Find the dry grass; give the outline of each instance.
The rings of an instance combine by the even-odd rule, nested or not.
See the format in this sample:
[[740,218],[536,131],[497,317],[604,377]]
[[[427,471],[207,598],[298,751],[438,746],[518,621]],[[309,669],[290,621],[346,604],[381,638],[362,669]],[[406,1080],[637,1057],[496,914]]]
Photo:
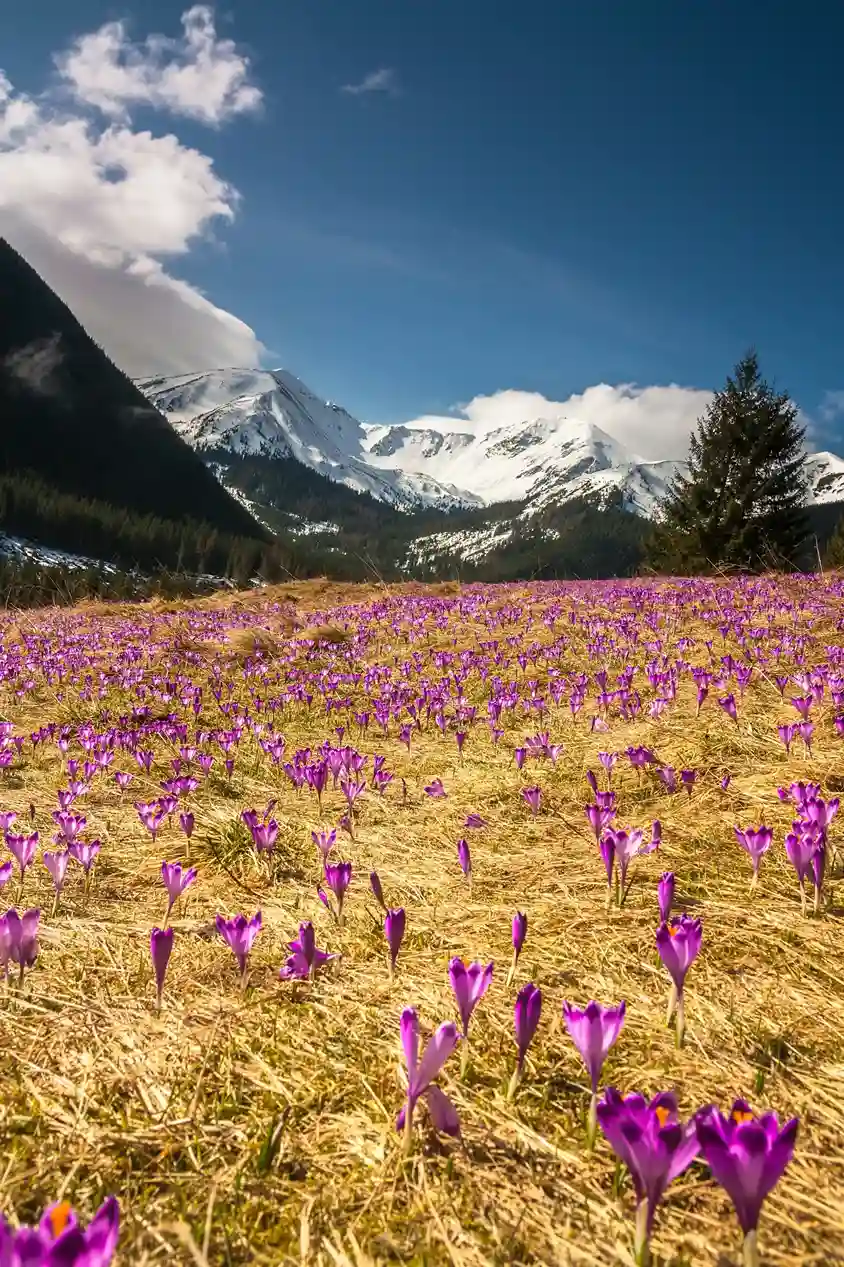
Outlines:
[[[186,860],[185,839],[172,825],[153,846],[131,803],[155,797],[177,747],[158,739],[150,778],[121,752],[111,768],[137,771],[128,794],[100,774],[80,807],[103,846],[88,907],[76,875],[53,919],[47,873],[39,862],[27,876],[24,904],[45,908],[41,955],[22,992],[10,991],[0,1009],[4,1088],[0,1114],[4,1151],[0,1207],[29,1222],[48,1201],[67,1194],[87,1216],[109,1191],[119,1194],[124,1214],[120,1263],[243,1264],[606,1264],[629,1261],[631,1195],[604,1143],[590,1156],[583,1150],[584,1074],[560,1021],[562,1000],[628,1001],[628,1021],[604,1077],[624,1091],[677,1088],[684,1113],[740,1095],[802,1120],[797,1156],[763,1214],[763,1259],[772,1266],[844,1263],[844,982],[841,975],[842,909],[836,904],[820,919],[803,919],[781,842],[792,813],[776,797],[777,784],[810,777],[834,793],[844,782],[830,705],[819,708],[815,756],[785,758],[774,725],[791,713],[766,675],[757,672],[734,726],[710,698],[697,721],[690,683],[664,716],[589,734],[586,708],[574,721],[565,706],[543,721],[515,710],[497,748],[484,725],[489,685],[473,672],[464,686],[480,717],[458,762],[454,737],[430,725],[407,752],[395,736],[351,733],[362,752],[383,752],[396,777],[383,797],[364,796],[356,841],[341,846],[355,867],[344,929],[334,929],[315,896],[317,869],[310,829],[337,823],[341,794],[328,792],[321,817],[310,792],[297,793],[250,737],[242,742],[231,782],[214,772],[192,798],[197,825],[190,852],[200,876],[174,920],[177,936],[160,1017],[154,1010],[147,937],[164,912],[160,859]],[[38,661],[46,647],[66,660],[64,682],[33,669],[31,689],[19,697],[0,683],[0,712],[21,735],[50,721],[76,726],[109,708],[113,719],[141,703],[194,718],[165,687],[181,673],[204,685],[216,669],[233,683],[232,699],[251,707],[293,684],[382,664],[399,680],[404,662],[435,647],[460,652],[497,637],[508,656],[562,634],[570,641],[554,667],[566,674],[652,659],[643,642],[588,658],[601,623],[634,613],[619,602],[602,609],[599,589],[501,589],[481,606],[503,617],[530,598],[529,613],[492,632],[451,589],[365,589],[322,582],[159,610],[149,603],[8,616],[0,637],[12,664],[23,640]],[[418,1006],[425,1030],[455,1016],[446,970],[453,954],[496,963],[495,979],[473,1020],[471,1067],[462,1083],[453,1057],[443,1079],[462,1116],[463,1140],[441,1143],[423,1129],[411,1160],[403,1161],[392,1122],[402,1100],[397,1019],[404,1005]],[[663,849],[642,861],[626,907],[606,915],[602,866],[584,820],[586,768],[598,769],[597,752],[638,743],[654,747],[665,763],[701,771],[694,793],[669,796],[619,762],[620,822],[663,824]],[[674,1267],[736,1263],[738,1235],[728,1200],[696,1166],[673,1187],[658,1219],[654,1255]],[[680,904],[704,918],[704,950],[689,975],[686,1047],[678,1052],[663,1024],[667,985],[654,950],[656,878],[667,867],[678,873]],[[0,808],[34,812],[43,837],[63,779],[56,746],[44,743],[0,777]],[[516,1102],[504,1098],[513,1063],[512,1008],[516,988],[529,979],[544,990],[543,1019]],[[309,986],[282,985],[275,975],[301,919],[342,959]],[[239,993],[232,956],[213,931],[214,914],[261,910],[249,993]],[[272,728],[286,735],[287,751],[321,744],[349,715],[324,712],[318,697],[285,707]],[[394,984],[388,979],[382,930],[365,878],[377,868],[390,904],[408,909],[408,931]],[[238,814],[273,797],[281,829],[272,873],[252,851]],[[762,821],[778,828],[755,900],[748,895],[749,868],[731,828]],[[806,663],[824,661],[841,604],[830,592],[827,613],[783,614],[781,629],[812,619]],[[540,727],[566,746],[560,762],[513,767],[512,747]],[[711,630],[699,617],[669,618],[661,637],[699,640],[683,654],[703,666]],[[514,987],[505,988],[511,917],[518,908],[529,916],[529,934]],[[470,889],[458,870],[455,845],[472,810],[490,825],[470,834],[475,877]],[[131,647],[144,699],[114,681],[121,657]],[[375,604],[369,643],[348,641],[362,623],[348,603]],[[543,811],[533,822],[519,789],[536,782],[544,789]],[[206,689],[200,729],[230,725]],[[515,666],[492,671],[545,684],[548,665],[541,659],[524,674]],[[292,603],[307,627],[290,641],[283,626]],[[223,650],[258,646],[266,638],[262,663]],[[565,609],[553,632],[541,620],[552,601]],[[430,800],[421,789],[438,775],[448,799]],[[359,679],[341,687],[362,709],[365,683]],[[568,623],[567,608],[594,619],[592,630]],[[318,627],[334,628],[345,640],[306,639]],[[787,582],[799,600],[812,597],[806,582]],[[734,776],[726,797],[718,785],[725,770]],[[423,677],[442,676],[425,655]]]

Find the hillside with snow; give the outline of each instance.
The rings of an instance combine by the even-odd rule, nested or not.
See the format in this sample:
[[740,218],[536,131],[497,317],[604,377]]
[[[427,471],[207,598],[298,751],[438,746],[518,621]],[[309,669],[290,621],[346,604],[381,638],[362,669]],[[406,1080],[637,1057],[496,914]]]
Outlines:
[[294,460],[333,481],[403,509],[427,505],[450,509],[484,504],[478,496],[428,474],[399,467],[377,467],[368,461],[366,452],[367,428],[340,406],[320,400],[303,383],[285,371],[256,371],[238,369],[140,381],[140,388],[196,451],[208,455]]
[[[520,502],[522,519],[585,496],[602,501],[611,498],[633,514],[651,519],[674,478],[687,470],[683,462],[642,460],[595,424],[563,416],[531,419],[484,433],[402,425],[372,425],[361,422],[340,406],[322,400],[286,370],[231,369],[141,380],[138,386],[188,443],[203,456],[224,484],[229,477],[225,459],[258,459],[267,464],[292,461],[323,477],[404,511],[465,509],[512,502]],[[811,500],[818,503],[844,500],[844,460],[829,452],[810,455]]]

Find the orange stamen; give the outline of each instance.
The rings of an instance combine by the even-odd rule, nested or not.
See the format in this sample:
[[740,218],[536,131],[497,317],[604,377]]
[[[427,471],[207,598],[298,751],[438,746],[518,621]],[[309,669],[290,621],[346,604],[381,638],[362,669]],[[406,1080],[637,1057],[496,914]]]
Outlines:
[[734,1110],[731,1115],[734,1121],[738,1124],[749,1122],[753,1120],[753,1115],[751,1112],[739,1110]]
[[72,1212],[72,1207],[70,1202],[66,1201],[62,1201],[55,1206],[49,1213],[49,1221],[52,1232],[54,1238],[58,1238],[66,1228],[69,1222]]
[[660,1106],[655,1109],[655,1113],[659,1122],[661,1128],[665,1127],[668,1121],[670,1114],[669,1110],[664,1106]]

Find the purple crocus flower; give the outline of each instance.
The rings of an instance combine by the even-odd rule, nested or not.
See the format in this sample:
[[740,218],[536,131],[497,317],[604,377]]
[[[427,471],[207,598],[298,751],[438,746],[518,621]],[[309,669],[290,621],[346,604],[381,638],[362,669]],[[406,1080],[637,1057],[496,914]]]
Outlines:
[[54,913],[57,906],[65,880],[70,854],[68,849],[60,851],[44,851],[42,856],[44,864],[52,877],[55,893]]
[[472,868],[470,849],[468,843],[465,839],[460,839],[457,843],[457,854],[459,863],[464,876],[470,879]]
[[835,797],[825,801],[819,795],[806,800],[805,813],[811,823],[815,825],[825,833],[838,813],[841,798]]
[[101,842],[97,840],[92,842],[85,842],[78,840],[72,840],[67,848],[71,858],[78,862],[83,868],[87,883],[92,868],[101,848]]
[[18,816],[16,811],[0,811],[0,833],[5,833],[9,831]]
[[615,859],[618,871],[618,903],[623,904],[629,890],[627,879],[629,867],[634,858],[648,854],[656,850],[661,842],[661,824],[656,820],[652,825],[651,839],[646,843],[642,829],[607,829],[606,836],[612,839]]
[[459,1119],[454,1105],[441,1089],[433,1084],[460,1040],[460,1034],[452,1021],[441,1024],[430,1039],[420,1061],[419,1056],[419,1021],[416,1009],[408,1008],[402,1012],[400,1022],[401,1041],[408,1073],[408,1082],[406,1102],[396,1119],[396,1129],[404,1133],[405,1151],[409,1152],[411,1146],[413,1114],[419,1099],[425,1098],[431,1120],[437,1131],[456,1137],[460,1131]]
[[0,1262],[13,1267],[79,1267],[110,1267],[119,1237],[119,1207],[116,1197],[110,1196],[103,1204],[85,1229],[81,1228],[69,1201],[54,1203],[46,1209],[37,1227],[23,1227],[13,1231],[4,1219],[0,1216]]
[[13,868],[13,864],[11,860],[0,865],[0,890],[4,887],[11,877]]
[[264,822],[259,821],[247,823],[256,851],[260,854],[266,853],[271,854],[278,838],[279,824],[274,818]]
[[192,836],[195,824],[195,817],[193,813],[189,811],[182,811],[179,815],[179,826],[189,841]]
[[397,958],[406,931],[406,914],[404,908],[389,909],[385,915],[384,930],[390,953],[390,976],[394,975]]
[[563,1017],[570,1036],[583,1060],[589,1075],[592,1093],[587,1128],[587,1146],[591,1149],[594,1145],[597,1121],[597,1098],[598,1084],[608,1052],[617,1040],[625,1020],[626,1004],[623,1000],[617,1007],[603,1007],[595,1001],[590,1001],[582,1011],[565,1001],[563,1005]]
[[744,1262],[747,1267],[758,1267],[757,1229],[762,1205],[781,1177],[793,1156],[799,1125],[798,1118],[793,1118],[780,1128],[777,1116],[771,1112],[756,1118],[746,1101],[736,1100],[728,1117],[714,1109],[704,1110],[697,1116],[696,1131],[700,1152],[716,1181],[725,1189],[733,1204],[744,1238]]
[[486,820],[480,815],[476,813],[470,813],[466,818],[464,822],[464,827],[472,829],[480,829],[487,826]]
[[660,957],[672,980],[672,988],[669,1000],[667,1022],[670,1023],[676,1009],[676,1029],[678,1045],[682,1045],[685,1027],[684,1002],[683,992],[686,974],[700,951],[702,942],[702,928],[701,921],[684,914],[661,924],[656,936],[656,944]]
[[170,863],[163,861],[161,867],[161,877],[168,894],[168,904],[164,923],[166,928],[171,911],[179,898],[191,884],[195,881],[197,873],[196,868],[192,867],[184,871],[180,863]]
[[337,904],[337,918],[338,924],[342,924],[343,918],[343,909],[345,894],[352,877],[352,862],[342,862],[334,864],[326,863],[324,870],[325,882],[334,894]]
[[34,908],[27,910],[21,915],[12,907],[0,921],[0,965],[7,974],[9,961],[19,966],[20,973],[19,980],[23,980],[25,969],[33,967],[39,952],[38,935],[41,911]]
[[616,877],[615,866],[616,849],[615,844],[615,837],[613,832],[609,831],[601,837],[599,844],[599,850],[606,870],[607,880],[606,908],[608,913],[612,902],[615,878]]
[[429,784],[425,786],[424,790],[427,795],[433,798],[441,798],[447,795],[441,779],[436,778]]
[[522,789],[522,796],[531,809],[534,819],[539,811],[542,795],[541,788],[537,786]]
[[528,924],[527,915],[518,911],[513,917],[512,924],[513,957],[506,981],[508,986],[512,983],[520,954],[526,939]]
[[663,1092],[648,1103],[639,1093],[624,1098],[613,1088],[607,1088],[604,1098],[597,1106],[598,1122],[611,1147],[630,1172],[637,1200],[636,1227],[634,1251],[637,1267],[647,1267],[649,1260],[649,1245],[656,1211],[664,1193],[672,1181],[685,1171],[698,1154],[699,1148],[694,1120],[682,1125],[678,1119],[677,1102],[673,1093]]
[[659,879],[657,891],[660,919],[661,923],[665,923],[669,920],[674,896],[676,879],[673,872],[665,872]]
[[260,909],[254,916],[248,919],[245,915],[241,914],[229,919],[217,914],[216,919],[216,928],[223,940],[227,942],[235,956],[244,986],[246,982],[248,955],[262,926],[262,915]]
[[25,872],[32,864],[39,841],[39,835],[37,831],[29,835],[17,835],[6,832],[5,842],[9,850],[18,864],[22,884]]
[[611,780],[613,768],[618,759],[619,754],[615,752],[598,752],[598,758],[607,773],[608,785]]
[[657,775],[669,793],[675,793],[677,786],[676,771],[671,767],[664,767],[656,771]]
[[718,704],[734,722],[738,723],[737,709],[734,695],[732,693],[718,699]]
[[298,938],[287,944],[291,954],[278,974],[281,980],[304,980],[312,977],[317,968],[336,957],[316,947],[315,935],[313,924],[309,921],[300,925]]
[[770,848],[773,838],[772,829],[762,826],[756,829],[752,828],[742,829],[736,826],[734,830],[738,842],[750,857],[752,869],[751,892],[757,888],[759,868],[763,854]]
[[337,833],[336,828],[329,831],[311,831],[312,839],[321,856],[324,864],[336,843]]
[[806,914],[806,900],[805,881],[812,871],[814,858],[818,851],[823,849],[823,844],[819,833],[807,824],[796,822],[794,831],[785,835],[785,851],[797,874],[800,889],[802,913]]
[[174,940],[174,932],[172,928],[162,930],[156,927],[152,930],[150,940],[150,948],[155,978],[157,995],[157,1007],[160,1011],[162,1003],[163,990],[165,978]]
[[522,1076],[526,1054],[538,1026],[541,1015],[542,1001],[541,990],[532,983],[528,983],[519,990],[514,1009],[514,1024],[517,1049],[517,1062],[508,1089],[507,1098],[512,1099],[517,1089]]
[[468,1059],[468,1028],[473,1011],[491,983],[493,974],[493,962],[484,965],[476,961],[466,966],[460,958],[456,957],[449,962],[449,977],[456,1001],[461,1020],[463,1044],[461,1073],[464,1073]]
[[616,812],[614,806],[597,803],[585,807],[586,816],[597,840],[600,840],[601,834],[615,816]]

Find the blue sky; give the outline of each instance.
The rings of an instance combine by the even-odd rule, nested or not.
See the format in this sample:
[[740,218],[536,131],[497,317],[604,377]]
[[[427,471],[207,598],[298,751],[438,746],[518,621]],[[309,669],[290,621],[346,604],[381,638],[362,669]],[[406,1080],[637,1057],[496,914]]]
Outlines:
[[[139,109],[132,126],[168,132],[213,159],[215,171],[241,194],[236,216],[166,266],[253,328],[271,358],[362,417],[385,422],[448,410],[454,403],[503,389],[531,389],[559,402],[600,382],[716,387],[748,344],[757,344],[765,372],[787,388],[832,441],[841,434],[826,395],[844,389],[844,255],[840,247],[844,182],[839,154],[844,112],[838,78],[844,13],[826,1],[692,0],[500,0],[243,0],[230,12],[216,10],[216,31],[248,55],[264,105],[211,129],[187,117],[171,122]],[[153,1],[123,10],[88,0],[43,0],[0,13],[0,65],[18,91],[42,92],[54,54],[110,19],[125,18],[138,38],[156,30],[177,36],[182,6]],[[380,69],[389,69],[396,91],[343,92]]]

